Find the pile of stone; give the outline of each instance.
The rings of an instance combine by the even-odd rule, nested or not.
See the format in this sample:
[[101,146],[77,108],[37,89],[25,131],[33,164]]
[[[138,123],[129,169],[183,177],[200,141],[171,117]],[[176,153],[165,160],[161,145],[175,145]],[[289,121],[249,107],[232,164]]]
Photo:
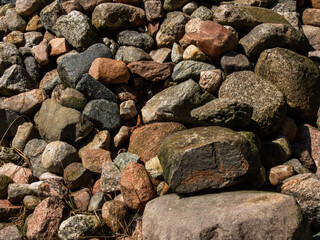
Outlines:
[[311,239],[320,231],[320,115],[320,0],[235,0],[231,1],[143,0],[1,0],[0,13],[0,239],[80,239],[84,238],[147,239]]

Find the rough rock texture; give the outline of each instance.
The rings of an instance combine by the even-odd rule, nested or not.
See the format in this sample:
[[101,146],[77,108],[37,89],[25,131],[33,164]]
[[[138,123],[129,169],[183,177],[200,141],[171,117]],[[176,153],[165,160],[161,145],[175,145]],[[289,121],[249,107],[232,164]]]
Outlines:
[[255,132],[262,136],[270,134],[278,130],[285,118],[286,112],[286,103],[284,95],[278,90],[278,88],[269,82],[250,71],[243,71],[237,72],[228,75],[226,79],[221,86],[219,92],[219,98],[225,98],[234,99],[239,102],[246,103],[252,106],[253,110],[251,126]]
[[280,48],[274,48],[263,51],[259,58],[254,71],[259,75],[270,81],[279,88],[280,91],[285,95],[287,103],[289,107],[289,112],[294,116],[300,119],[308,121],[315,121],[320,102],[320,73],[318,67],[308,58],[286,49]]
[[112,200],[113,201],[107,201],[102,207],[102,217],[107,226],[111,229],[112,232],[117,233],[123,231],[123,227],[124,227],[128,218],[128,211],[125,204],[124,203],[120,201],[116,201]]
[[211,194],[182,198],[175,194],[166,195],[155,199],[147,204],[143,217],[142,223],[143,235],[145,240],[184,239],[236,239],[271,239],[276,236],[282,239],[312,239],[310,230],[301,217],[301,209],[296,203],[294,198],[277,193],[261,192],[240,191],[215,194]]
[[261,165],[260,160],[259,152],[256,146],[252,143],[243,135],[226,128],[212,126],[214,127],[202,127],[185,130],[171,135],[162,142],[158,156],[163,168],[163,174],[166,181],[170,186],[171,189],[178,193],[189,193],[207,189],[221,188],[252,180],[257,174]]

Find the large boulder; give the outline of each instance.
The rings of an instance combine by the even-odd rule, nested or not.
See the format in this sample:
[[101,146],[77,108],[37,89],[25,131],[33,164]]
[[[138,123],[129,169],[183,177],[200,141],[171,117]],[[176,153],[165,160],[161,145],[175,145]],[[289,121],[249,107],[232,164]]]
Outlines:
[[190,111],[195,108],[200,106],[213,99],[214,97],[210,94],[202,89],[197,83],[192,80],[189,80],[166,89],[160,92],[151,98],[141,110],[143,121],[144,123],[148,123],[154,121],[172,121],[190,124],[194,123],[194,119],[190,115]]
[[52,99],[47,99],[42,105],[40,110],[35,116],[35,122],[38,128],[40,135],[45,141],[50,142],[59,140],[69,142],[75,142],[82,139],[88,135],[91,131],[93,126],[92,125],[87,118],[78,111],[74,109],[64,107]]
[[255,73],[268,80],[278,87],[281,92],[285,95],[287,103],[289,107],[289,113],[302,120],[309,121],[315,121],[320,102],[320,73],[318,68],[312,60],[287,49],[279,48],[267,49],[260,55],[255,68]]
[[172,190],[178,193],[189,193],[207,189],[213,189],[226,187],[239,183],[251,180],[256,177],[261,165],[258,148],[246,138],[243,134],[235,132],[229,129],[215,126],[210,127],[202,127],[189,129],[172,134],[163,141],[160,147],[158,156],[163,168],[163,174],[166,181],[170,186]]
[[248,104],[253,107],[253,113],[251,119],[251,128],[261,136],[269,135],[279,129],[286,116],[286,103],[284,95],[280,92],[278,88],[269,82],[250,71],[243,71],[230,74],[222,84],[219,90],[219,98],[227,98],[236,100],[239,102]]
[[195,240],[206,239],[235,239],[233,240],[248,239],[312,239],[312,235],[308,226],[301,216],[301,210],[293,197],[277,193],[265,192],[238,191],[215,194],[211,194],[182,198],[175,194],[165,195],[148,202],[143,215],[142,228],[144,239],[149,240],[162,240],[169,239],[173,240],[184,239],[191,239]]

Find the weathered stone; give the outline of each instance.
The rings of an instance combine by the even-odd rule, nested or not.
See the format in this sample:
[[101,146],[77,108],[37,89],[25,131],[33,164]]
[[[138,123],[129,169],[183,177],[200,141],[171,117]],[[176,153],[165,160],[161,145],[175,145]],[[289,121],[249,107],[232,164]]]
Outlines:
[[97,132],[91,141],[80,149],[79,150],[79,156],[81,157],[83,152],[92,149],[100,149],[109,150],[110,143],[111,137],[110,133],[106,130],[101,131]]
[[99,210],[101,210],[103,205],[104,204],[106,200],[105,199],[105,194],[102,192],[98,192],[94,194],[91,198],[90,203],[88,207],[88,211],[91,212]]
[[103,44],[94,44],[85,51],[81,53],[68,56],[63,58],[58,65],[58,72],[61,80],[71,87],[75,87],[85,73],[88,73],[91,65],[96,58],[105,57],[109,59],[112,55],[108,47]]
[[53,30],[58,36],[63,37],[74,47],[78,50],[82,51],[86,49],[93,44],[97,42],[97,36],[95,30],[91,24],[90,20],[87,16],[82,13],[78,11],[74,10],[68,14],[62,16],[58,18],[54,25]]
[[296,136],[298,132],[298,128],[293,119],[287,116],[281,127],[281,131],[284,136],[292,143],[295,139]]
[[7,26],[10,31],[19,31],[24,32],[27,24],[24,19],[20,16],[14,8],[13,8],[6,10],[6,15],[4,16],[5,20]]
[[93,177],[92,173],[85,168],[83,167],[82,163],[77,162],[73,162],[64,169],[64,180],[69,189],[73,190],[86,187],[90,187],[93,183]]
[[46,170],[42,165],[41,161],[42,159],[42,154],[45,149],[47,145],[47,144],[44,140],[40,139],[32,139],[26,143],[24,150],[24,154],[28,157],[31,165],[30,167],[34,176],[39,178]]
[[105,162],[102,164],[101,183],[101,190],[106,193],[108,193],[118,191],[120,190],[120,180],[121,176],[120,172],[114,162]]
[[288,112],[299,119],[310,121],[315,121],[320,102],[320,73],[318,68],[311,60],[306,57],[289,50],[281,48],[272,48],[264,51],[260,56],[254,72],[263,77],[271,82],[280,89],[281,92],[285,95],[288,106]]
[[128,64],[132,62],[135,62],[143,60],[152,60],[149,54],[148,54],[144,51],[142,49],[130,46],[121,46],[116,53],[115,58],[116,60],[126,62],[124,63]]
[[231,128],[236,129],[243,128],[249,125],[251,120],[253,109],[250,105],[245,103],[241,103],[235,100],[219,98],[220,99],[215,99],[197,108],[193,109],[190,113],[192,117],[198,121],[196,125],[205,126],[218,126]]
[[[30,77],[31,78],[35,81],[40,81],[40,66],[39,65],[36,61],[32,56],[29,56],[25,58],[24,62],[25,68]],[[40,89],[41,83],[41,82],[40,82],[39,87]]]
[[169,12],[175,10],[177,10],[181,8],[187,3],[191,0],[165,0],[163,6],[164,10],[168,11]]
[[269,180],[272,185],[276,186],[283,182],[286,179],[294,175],[294,170],[292,166],[288,165],[278,165],[278,166],[271,168],[268,176]]
[[128,163],[133,162],[137,163],[140,159],[141,158],[137,155],[132,153],[126,152],[122,152],[124,153],[120,153],[113,161],[119,169],[122,173],[123,172],[128,164]]
[[50,48],[51,47],[50,51],[50,55],[53,56],[58,56],[67,53],[69,50],[69,45],[65,38],[54,38],[56,39],[52,39],[49,43]]
[[286,103],[284,95],[279,91],[277,87],[273,85],[269,82],[250,71],[242,71],[230,74],[222,84],[219,90],[219,98],[227,98],[236,100],[242,103],[247,103],[253,107],[253,112],[252,116],[251,127],[258,135],[263,136],[270,134],[278,130],[285,118],[286,112]]
[[21,184],[13,183],[9,185],[8,190],[8,200],[11,202],[15,202],[17,203],[22,201],[25,196],[30,195],[38,195],[39,193],[39,186],[40,186],[42,182],[35,182],[31,184]]
[[111,200],[112,201],[108,201],[103,205],[102,210],[102,217],[107,226],[110,228],[113,233],[117,233],[122,232],[127,220],[128,220],[129,214],[125,204],[123,203],[124,202]]
[[[229,129],[213,126],[215,127],[202,127],[181,131],[171,135],[163,141],[160,147],[158,156],[164,171],[163,175],[166,181],[175,192],[180,193],[188,193],[208,189],[222,188],[250,180],[256,176],[261,166],[259,152],[256,146],[252,143],[243,135]],[[212,159],[214,159],[214,163],[212,166]]]
[[15,136],[12,141],[12,147],[13,147],[21,151],[24,149],[27,142],[32,139],[39,137],[39,135],[37,131],[34,127],[34,126],[31,122],[28,122],[24,123],[18,127],[17,132]]
[[183,59],[186,60],[204,61],[206,61],[206,55],[197,47],[193,45],[190,45],[184,50],[183,55]]
[[63,182],[64,178],[63,180],[63,177],[59,176],[49,172],[44,172],[46,173],[41,174],[39,178],[41,182],[42,181],[47,181],[47,180],[51,181],[51,180]]
[[145,8],[146,19],[150,22],[152,22],[154,20],[160,19],[164,16],[164,12],[162,6],[162,2],[159,0],[147,0],[149,1],[144,1],[144,10]]
[[145,13],[143,9],[132,6],[126,4],[118,3],[102,3],[95,8],[92,14],[92,23],[98,30],[102,29],[117,30],[123,28],[142,26],[145,22]]
[[58,178],[51,178],[46,180],[45,180],[39,185],[39,189],[38,187],[40,197],[45,198],[49,197],[53,197],[57,198],[61,200],[66,198],[68,195],[68,189],[64,186],[62,181]]
[[146,51],[150,50],[154,46],[154,42],[153,38],[149,35],[145,33],[141,33],[134,31],[130,30],[126,30],[118,33],[117,40],[120,45],[134,46],[135,47],[140,48]]
[[32,216],[28,222],[27,237],[29,239],[51,238],[55,235],[58,229],[60,221],[61,221],[63,213],[64,205],[63,201],[57,199],[53,197],[51,197],[43,200],[35,209]]
[[154,61],[159,63],[163,63],[169,61],[170,61],[171,51],[171,49],[169,48],[160,48],[155,50],[154,50],[150,52],[150,55],[153,60]]
[[18,205],[13,205],[7,200],[0,200],[0,219],[3,220],[8,220],[9,218],[14,216],[14,215],[19,213],[22,208],[22,206]]
[[29,32],[36,31],[41,31],[43,30],[43,26],[39,15],[37,14],[35,14],[29,21],[27,24],[26,29],[26,31],[31,31]]
[[[142,210],[149,201],[156,197],[156,193],[149,176],[144,166],[138,163],[130,162],[126,167],[121,177],[120,186],[121,193],[123,197],[125,204],[129,207],[134,210]],[[132,184],[134,181],[134,185]]]
[[5,163],[7,164],[3,164],[0,168],[0,174],[3,174],[11,178],[15,183],[20,184],[26,184],[30,182],[31,182],[32,175],[32,171],[30,169],[19,166],[12,163]]
[[24,118],[20,117],[17,113],[12,111],[13,110],[9,110],[1,109],[0,107],[0,123],[1,121],[0,128],[0,136],[4,136],[10,137],[15,136],[18,126],[24,123],[25,122]]
[[123,145],[129,138],[130,134],[130,128],[126,126],[122,126],[119,130],[119,131],[114,137],[112,142],[113,146],[117,149]]
[[213,11],[212,11],[206,7],[205,6],[201,6],[195,10],[190,16],[192,17],[190,18],[199,18],[204,21],[211,20],[212,20],[213,15]]
[[[48,142],[57,141],[57,140],[69,142],[75,142],[85,137],[89,134],[92,129],[92,124],[88,121],[86,117],[76,110],[69,108],[64,107],[59,104],[54,100],[48,98],[42,105],[40,111],[36,114],[35,118],[35,122],[38,127],[39,132],[41,137]],[[52,128],[53,125],[56,128]]]
[[163,170],[160,161],[158,157],[155,157],[149,160],[149,161],[145,163],[145,167],[148,172],[153,178],[158,179],[156,178],[161,178],[163,175]]
[[78,1],[85,11],[90,11],[94,10],[95,7],[102,3],[108,2],[112,2],[112,0],[93,0],[89,1],[85,0],[78,0]]
[[307,25],[303,25],[302,28],[303,32],[308,39],[311,46],[316,50],[320,50],[320,27],[318,27]]
[[45,29],[50,31],[53,32],[53,27],[55,23],[60,16],[64,14],[64,13],[59,0],[55,0],[50,4],[43,8],[40,13],[41,23],[42,21],[43,26]]
[[81,153],[81,158],[84,169],[85,168],[91,171],[91,172],[100,173],[101,175],[102,169],[102,164],[107,161],[112,162],[111,155],[111,153],[110,152],[103,149],[97,148],[99,149],[93,149],[83,150]]
[[40,10],[42,2],[41,0],[17,0],[16,2],[16,6],[15,8],[17,12],[19,15],[28,17],[32,15],[39,10]]
[[127,100],[129,101],[122,102],[120,105],[120,115],[121,119],[126,120],[132,120],[138,114],[135,103],[133,100]]
[[220,62],[223,69],[226,74],[227,75],[228,75],[234,72],[238,71],[251,70],[251,65],[248,58],[245,55],[237,53],[238,52],[228,52],[222,57]]
[[209,70],[200,72],[200,76],[199,83],[200,87],[212,94],[214,94],[218,89],[222,82],[224,78],[224,76],[223,72],[219,69],[215,69],[213,70]]
[[304,10],[302,16],[302,21],[304,25],[310,25],[320,27],[320,23],[319,19],[320,15],[320,9],[319,9],[308,8]]
[[177,64],[178,63],[183,60],[183,49],[176,43],[174,43],[172,47],[171,58],[172,62]]
[[45,39],[37,45],[33,47],[32,46],[31,52],[36,61],[38,62],[40,66],[44,66],[48,64],[49,62],[49,52],[48,41]]
[[7,42],[8,42],[17,46],[17,47],[21,47],[25,45],[25,43],[24,34],[22,32],[18,31],[13,31],[7,35],[4,41]]
[[74,201],[75,207],[81,211],[87,211],[90,201],[90,197],[89,190],[87,189],[82,189],[78,191],[71,194],[70,195]]
[[10,43],[6,42],[0,42],[0,75],[2,75],[5,71],[7,69],[11,66],[15,64],[21,65],[22,63],[22,59],[16,46]]
[[299,173],[297,174],[311,173],[308,169],[304,167],[298,159],[292,159],[284,163],[284,165],[288,165],[293,167],[294,172]]
[[[312,239],[311,233],[308,225],[301,216],[301,209],[293,197],[277,193],[265,192],[237,191],[223,193],[202,195],[182,198],[175,194],[166,195],[155,199],[147,204],[143,215],[142,226],[143,236],[145,240],[158,239],[168,239],[177,240],[182,238],[198,240],[203,239],[214,239],[218,238],[225,239],[251,239],[272,238],[275,236],[285,239]],[[167,224],[172,223],[179,222],[179,224]]]
[[4,174],[0,174],[0,198],[6,198],[8,194],[8,188],[9,184],[13,183],[13,180],[11,178]]
[[36,206],[40,204],[41,200],[39,197],[31,195],[28,195],[23,198],[23,204],[26,208],[30,210],[34,210],[36,207]]
[[84,95],[79,91],[73,88],[68,88],[64,89],[56,95],[58,96],[52,97],[54,99],[63,106],[68,108],[72,108],[78,110],[78,111],[82,111],[85,106],[87,102],[87,101]]
[[139,61],[137,62],[133,62],[128,64],[128,67],[132,73],[136,74],[140,76],[149,81],[157,82],[160,81],[170,78],[172,71],[172,69],[169,64],[163,63],[158,63],[154,61]]
[[16,226],[17,225],[10,225],[12,226],[8,226],[0,230],[0,239],[13,240],[22,240],[23,238],[22,234],[20,232]]

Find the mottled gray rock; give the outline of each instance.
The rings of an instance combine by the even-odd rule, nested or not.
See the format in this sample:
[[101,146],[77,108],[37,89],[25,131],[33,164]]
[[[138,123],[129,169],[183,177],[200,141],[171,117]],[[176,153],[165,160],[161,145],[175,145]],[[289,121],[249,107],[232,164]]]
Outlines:
[[10,31],[19,31],[24,32],[27,24],[23,18],[18,14],[14,8],[13,8],[6,10],[6,15],[4,16],[5,20],[7,26]]
[[15,8],[17,12],[19,15],[29,17],[39,10],[40,10],[42,3],[42,1],[40,0],[17,0],[16,2],[16,6]]
[[318,67],[308,58],[286,49],[280,48],[267,49],[260,55],[255,68],[255,73],[263,77],[271,82],[280,89],[280,90],[285,96],[289,107],[288,112],[299,119],[302,119],[308,121],[315,121],[320,102],[320,73]]
[[251,180],[255,178],[261,166],[259,152],[258,148],[243,135],[226,128],[212,126],[210,127],[204,127],[194,128],[178,132],[171,135],[163,141],[160,147],[158,156],[163,170],[163,174],[166,181],[172,190],[178,193],[189,193],[199,191],[205,189],[211,189],[222,188]]
[[156,40],[158,47],[167,47],[171,48],[173,44],[174,43],[179,41],[183,36],[185,32],[185,27],[186,23],[190,20],[189,16],[181,12],[170,12],[172,13],[168,13],[166,18],[163,23],[162,23],[158,32],[156,36]]
[[29,75],[31,79],[38,82],[40,79],[40,69],[39,65],[36,61],[34,57],[30,56],[26,58],[25,57],[24,63],[25,69]]
[[245,103],[241,103],[235,100],[230,99],[226,99],[220,98],[222,99],[215,99],[209,102],[204,105],[194,109],[191,112],[191,117],[192,117],[198,120],[198,125],[207,126],[218,126],[230,128],[235,129],[243,128],[249,125],[251,120],[253,109],[250,105]]
[[25,46],[23,47],[29,47],[33,48],[31,47],[38,45],[43,39],[44,38],[42,33],[41,32],[37,32],[33,31],[32,32],[28,32],[24,33],[25,42]]
[[198,7],[198,6],[196,1],[192,1],[183,6],[182,11],[183,12],[189,15],[191,15]]
[[53,31],[53,27],[55,23],[60,16],[64,14],[64,12],[58,0],[55,0],[50,4],[45,7],[41,10],[40,15],[41,22],[43,26],[46,30]]
[[104,204],[106,200],[105,198],[105,194],[102,192],[98,192],[96,193],[91,197],[90,202],[88,207],[88,211],[91,212],[99,210],[101,210],[103,205]]
[[263,136],[268,135],[278,130],[285,118],[286,112],[286,103],[284,95],[279,90],[276,86],[250,71],[242,71],[230,74],[222,84],[219,90],[219,98],[225,98],[234,99],[242,103],[247,103],[253,107],[253,112],[252,116],[251,127],[258,135]]
[[206,7],[205,6],[201,6],[195,10],[190,16],[192,17],[190,18],[199,18],[204,21],[208,20],[212,20],[213,15],[213,11],[212,11]]
[[[42,105],[40,111],[36,114],[34,119],[39,131],[40,135],[45,141],[50,142],[59,140],[69,142],[75,142],[80,140],[85,137],[90,133],[92,129],[92,125],[85,116],[78,111],[74,109],[68,108],[62,106],[52,99],[47,99]],[[56,126],[53,129],[52,126]]]
[[124,28],[136,27],[145,24],[145,13],[143,9],[126,4],[118,3],[102,3],[95,8],[92,14],[92,22],[96,29],[101,30],[101,29],[118,30]]
[[71,87],[75,87],[80,80],[84,73],[88,73],[92,63],[96,58],[103,58],[101,57],[110,58],[113,56],[112,55],[108,47],[103,44],[94,44],[85,51],[79,54],[75,54],[70,56],[64,57],[60,62],[57,69],[61,80]]
[[42,154],[45,149],[47,145],[47,144],[44,140],[40,139],[33,139],[29,141],[28,141],[24,149],[24,153],[29,159],[31,165],[30,167],[34,176],[39,178],[42,174],[46,172],[46,169],[43,167],[41,162],[42,158]]
[[171,58],[172,62],[177,64],[178,63],[183,60],[183,49],[176,43],[174,43],[172,47]]
[[168,12],[180,9],[181,8],[187,3],[191,0],[165,0],[163,6],[164,10],[168,11]]
[[129,162],[135,162],[137,163],[140,159],[141,158],[137,155],[132,153],[126,152],[122,153],[120,153],[113,161],[120,170],[122,172],[123,172]]
[[152,59],[148,53],[147,53],[143,50],[142,49],[131,46],[121,46],[116,53],[115,58],[115,60],[117,60],[125,62],[126,64],[143,60],[152,60]]
[[154,46],[154,42],[153,38],[149,35],[145,33],[140,33],[136,31],[129,30],[125,30],[125,31],[120,32],[117,37],[118,44],[122,45],[133,46],[139,48],[140,48],[146,51],[150,50]]
[[288,25],[284,24],[277,24],[266,23],[258,25],[254,28],[245,36],[239,41],[240,46],[243,50],[248,58],[254,61],[256,61],[260,54],[266,49],[277,47],[281,47],[291,49],[303,55],[307,55],[308,51],[311,47],[306,37],[301,30],[299,31]]
[[6,70],[5,71],[0,79],[0,93],[6,96],[11,96],[20,93],[29,91],[38,87],[38,82],[33,79],[30,78],[27,72],[22,66],[15,64],[14,64]]
[[63,37],[74,47],[78,50],[82,51],[86,49],[93,44],[97,42],[97,36],[95,30],[91,24],[90,20],[87,16],[82,13],[78,11],[74,10],[68,14],[62,16],[58,18],[54,25],[53,30],[58,36]]
[[121,174],[117,167],[115,163],[111,162],[104,162],[102,166],[101,183],[101,190],[104,192],[108,193],[121,190],[120,189],[120,182]]
[[192,80],[188,80],[175,86],[170,87],[158,93],[151,98],[145,105],[141,110],[143,122],[147,123],[155,121],[168,121],[179,122],[183,123],[190,124],[194,123],[194,119],[190,115],[190,111],[195,108],[199,107],[215,98],[210,94],[202,89],[197,83]]
[[78,214],[70,217],[61,223],[59,228],[58,235],[60,239],[65,240],[76,240],[80,239],[87,234],[93,233],[100,225],[100,220],[94,215],[86,215]]
[[228,75],[234,72],[238,71],[251,70],[251,65],[247,56],[236,52],[228,52],[230,53],[226,53],[221,59],[220,62],[221,66],[226,74]]
[[[6,137],[11,137],[15,135],[17,130],[18,126],[24,123],[25,122],[24,118],[20,117],[17,113],[11,110],[4,109],[0,109],[0,123],[1,121],[0,128],[0,136],[2,136],[6,133]],[[9,128],[10,124],[12,126]]]
[[62,174],[64,169],[70,164],[73,162],[79,161],[80,160],[78,154],[77,149],[71,145],[65,142],[61,141],[53,141],[55,142],[50,142],[46,147],[42,154],[42,158],[41,162],[43,167],[48,171],[52,172],[53,173],[58,173]]
[[301,216],[301,210],[293,197],[287,196],[277,193],[265,192],[238,191],[214,194],[211,194],[181,198],[175,194],[171,194],[159,197],[149,202],[146,207],[143,215],[142,226],[142,232],[145,240],[160,240],[169,239],[173,240],[184,239],[191,239],[195,240],[206,239],[232,239],[236,240],[245,239],[271,239],[275,237],[282,239],[304,239],[308,240],[312,239],[312,235],[308,225]]
[[22,240],[23,238],[22,234],[20,232],[16,226],[17,225],[10,225],[12,226],[8,226],[0,230],[0,239],[13,240]]
[[7,69],[11,66],[15,64],[22,65],[22,59],[16,46],[10,43],[6,42],[0,42],[0,75],[2,75],[5,71]]
[[309,25],[303,25],[302,28],[303,32],[308,39],[311,46],[316,50],[320,50],[320,27],[317,27]]
[[191,60],[186,60],[180,62],[174,67],[172,75],[172,80],[176,82],[181,82],[190,79],[190,78],[196,81],[199,80],[201,71],[204,71],[216,69],[217,68],[213,65],[207,63]]
[[14,202],[16,203],[22,201],[25,196],[28,195],[39,195],[39,187],[42,182],[41,181],[39,182],[35,182],[31,184],[19,184],[15,183],[9,184],[8,191],[8,199],[10,202]]

